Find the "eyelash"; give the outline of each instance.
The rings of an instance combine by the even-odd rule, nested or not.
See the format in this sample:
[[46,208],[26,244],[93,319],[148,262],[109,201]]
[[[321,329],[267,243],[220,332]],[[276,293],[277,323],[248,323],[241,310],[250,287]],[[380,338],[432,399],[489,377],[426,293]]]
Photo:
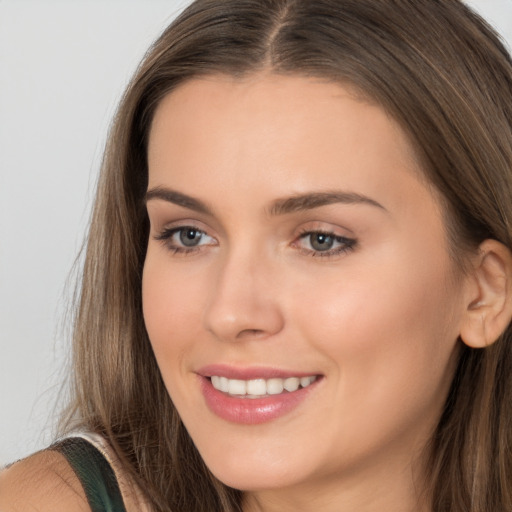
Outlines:
[[163,230],[160,234],[156,235],[155,238],[157,241],[161,241],[172,254],[176,254],[185,255],[190,254],[196,252],[200,249],[201,245],[188,247],[175,245],[172,241],[173,236],[178,233],[188,230],[192,230],[203,236],[208,234],[206,232],[193,226],[179,226],[181,227],[172,228]]
[[[353,250],[357,244],[357,240],[341,236],[329,231],[319,230],[303,230],[291,245],[297,246],[299,241],[315,235],[322,235],[333,239],[333,243],[341,244],[336,248],[323,251],[301,247],[297,247],[301,253],[313,257],[319,257],[324,258],[335,257]],[[159,234],[155,236],[155,240],[163,242],[166,247],[172,254],[187,255],[199,251],[202,246],[211,244],[206,244],[188,247],[176,245],[172,240],[173,236],[186,230],[192,230],[202,236],[208,236],[206,232],[193,226],[181,226],[175,228],[165,229]]]
[[[304,254],[313,257],[329,258],[338,256],[353,250],[357,244],[357,240],[355,239],[342,236],[329,231],[321,230],[304,230],[296,240],[301,240],[314,235],[321,235],[332,238],[334,242],[340,244],[338,247],[324,251],[302,248],[298,249]],[[297,245],[297,242],[293,243]]]

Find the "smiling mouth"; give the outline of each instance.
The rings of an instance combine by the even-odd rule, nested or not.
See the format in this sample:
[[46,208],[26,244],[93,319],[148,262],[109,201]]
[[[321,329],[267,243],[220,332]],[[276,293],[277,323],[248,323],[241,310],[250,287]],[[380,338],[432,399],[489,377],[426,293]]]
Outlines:
[[255,399],[264,398],[268,396],[277,395],[284,393],[290,393],[309,386],[318,379],[316,375],[300,377],[241,380],[239,379],[229,379],[226,377],[212,375],[210,379],[213,388],[234,397]]

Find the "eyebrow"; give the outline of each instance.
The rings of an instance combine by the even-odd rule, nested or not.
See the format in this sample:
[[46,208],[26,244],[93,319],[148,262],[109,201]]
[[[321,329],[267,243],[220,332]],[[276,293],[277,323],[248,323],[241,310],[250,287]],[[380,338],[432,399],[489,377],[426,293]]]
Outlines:
[[[373,199],[358,193],[339,191],[329,191],[325,192],[314,192],[291,196],[287,198],[279,199],[273,202],[269,211],[271,216],[277,216],[297,212],[305,211],[337,203],[348,204],[360,204],[367,205],[387,211],[385,207]],[[147,202],[154,199],[158,199],[172,203],[197,212],[212,216],[214,211],[205,203],[197,199],[177,191],[163,187],[156,187],[147,191],[145,198]]]
[[386,210],[382,205],[373,199],[361,194],[351,192],[335,191],[327,192],[315,192],[298,195],[283,199],[279,199],[274,202],[270,210],[270,215],[282,215],[290,213],[304,211],[320,207],[338,203],[347,204],[364,204]]
[[178,205],[197,212],[209,215],[213,215],[212,210],[203,202],[197,199],[174,190],[162,187],[156,187],[147,191],[145,198],[146,202],[154,199],[158,199]]

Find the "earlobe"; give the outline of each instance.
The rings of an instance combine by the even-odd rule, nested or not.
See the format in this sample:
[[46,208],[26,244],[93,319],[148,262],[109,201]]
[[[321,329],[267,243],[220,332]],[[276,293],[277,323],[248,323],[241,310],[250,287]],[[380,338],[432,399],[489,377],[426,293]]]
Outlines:
[[483,348],[495,342],[508,326],[512,318],[512,254],[510,250],[498,241],[489,239],[484,241],[480,246],[468,279],[466,302],[460,333],[461,338],[465,344],[473,348]]

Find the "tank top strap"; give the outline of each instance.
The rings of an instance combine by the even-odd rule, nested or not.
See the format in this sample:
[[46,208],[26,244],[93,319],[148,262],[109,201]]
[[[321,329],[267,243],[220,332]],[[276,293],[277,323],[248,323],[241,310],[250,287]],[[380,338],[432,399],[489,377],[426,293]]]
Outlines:
[[126,512],[120,488],[114,470],[99,449],[90,442],[82,437],[71,437],[59,441],[49,448],[61,453],[67,460],[80,481],[84,490],[92,512]]

